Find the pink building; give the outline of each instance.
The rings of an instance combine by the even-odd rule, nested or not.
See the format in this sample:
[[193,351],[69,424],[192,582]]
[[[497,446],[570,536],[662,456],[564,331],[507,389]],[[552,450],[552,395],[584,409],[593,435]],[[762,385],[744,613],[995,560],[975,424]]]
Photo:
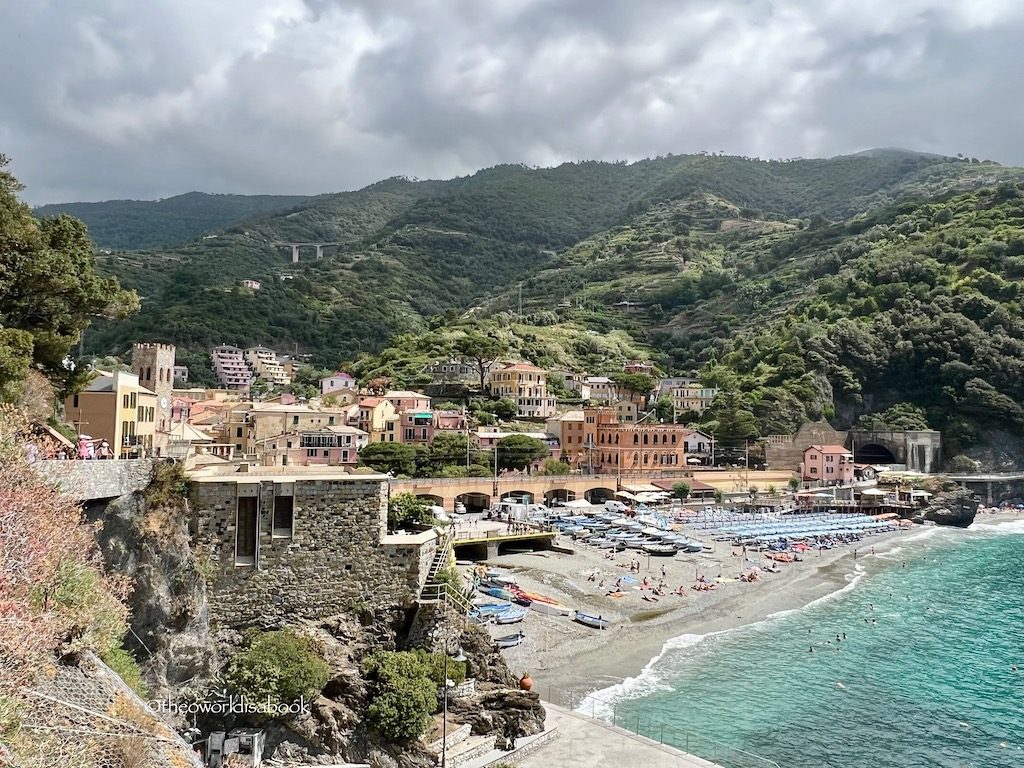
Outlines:
[[192,406],[198,401],[191,398],[185,397],[173,397],[171,401],[170,421],[173,423],[184,422],[188,422],[191,417]]
[[434,423],[434,414],[429,410],[402,410],[399,415],[399,426],[401,442],[406,444],[421,445],[428,445],[433,441],[435,432]]
[[248,389],[254,379],[253,375],[240,348],[229,345],[222,345],[213,349],[210,354],[213,369],[221,385],[228,389]]
[[401,390],[395,391],[389,390],[383,395],[383,399],[389,401],[394,407],[396,411],[429,411],[431,401],[429,397],[421,393]]
[[854,482],[854,456],[848,449],[839,445],[812,445],[804,450],[801,468],[801,475],[804,481],[817,482],[822,485],[843,485]]
[[330,375],[321,379],[320,384],[321,393],[326,394],[341,389],[357,389],[355,379],[348,373],[341,371],[336,371]]
[[468,429],[468,419],[466,415],[463,411],[434,411],[434,426],[435,434],[442,433],[467,434]]

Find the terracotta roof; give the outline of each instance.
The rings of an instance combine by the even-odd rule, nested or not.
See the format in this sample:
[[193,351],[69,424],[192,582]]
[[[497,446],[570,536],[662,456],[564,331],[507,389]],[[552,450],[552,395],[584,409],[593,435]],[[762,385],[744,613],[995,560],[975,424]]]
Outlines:
[[363,406],[371,408],[375,407],[385,401],[381,398],[377,397],[369,397],[361,400],[358,404],[359,406]]
[[532,371],[543,372],[544,369],[538,367],[528,363],[517,363],[498,370],[503,371]]
[[843,446],[837,445],[811,445],[804,451],[813,449],[825,454],[851,454],[851,451]]

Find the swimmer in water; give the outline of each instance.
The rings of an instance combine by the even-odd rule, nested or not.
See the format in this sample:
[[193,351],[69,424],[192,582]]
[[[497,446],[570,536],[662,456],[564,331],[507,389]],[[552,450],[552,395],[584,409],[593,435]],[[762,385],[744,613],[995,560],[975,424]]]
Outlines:
[[837,681],[836,683],[836,687],[840,689],[845,689],[845,687],[841,681]]

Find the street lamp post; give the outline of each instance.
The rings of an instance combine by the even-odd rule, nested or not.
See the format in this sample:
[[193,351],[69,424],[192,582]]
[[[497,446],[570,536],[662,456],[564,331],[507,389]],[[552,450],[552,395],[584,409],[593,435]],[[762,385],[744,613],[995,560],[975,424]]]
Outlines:
[[[448,678],[448,671],[449,653],[448,649],[450,638],[449,632],[451,631],[450,625],[446,625],[445,646],[443,649],[444,659],[443,675],[444,677],[442,739],[441,768],[447,768],[447,728],[449,688],[454,687],[454,683]],[[452,660],[463,663],[466,659],[462,648],[458,646],[456,655]]]

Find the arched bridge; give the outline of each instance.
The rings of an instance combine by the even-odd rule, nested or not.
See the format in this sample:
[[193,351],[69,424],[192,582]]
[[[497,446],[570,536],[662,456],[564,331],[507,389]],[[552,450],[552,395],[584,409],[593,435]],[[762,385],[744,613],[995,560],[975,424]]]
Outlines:
[[526,499],[528,503],[549,503],[555,500],[585,499],[597,503],[613,498],[621,483],[629,485],[648,483],[650,479],[643,477],[620,477],[616,475],[569,475],[563,476],[482,477],[478,478],[427,478],[391,480],[392,493],[409,492],[452,511],[457,501],[463,503],[472,511],[485,509],[505,498]]

